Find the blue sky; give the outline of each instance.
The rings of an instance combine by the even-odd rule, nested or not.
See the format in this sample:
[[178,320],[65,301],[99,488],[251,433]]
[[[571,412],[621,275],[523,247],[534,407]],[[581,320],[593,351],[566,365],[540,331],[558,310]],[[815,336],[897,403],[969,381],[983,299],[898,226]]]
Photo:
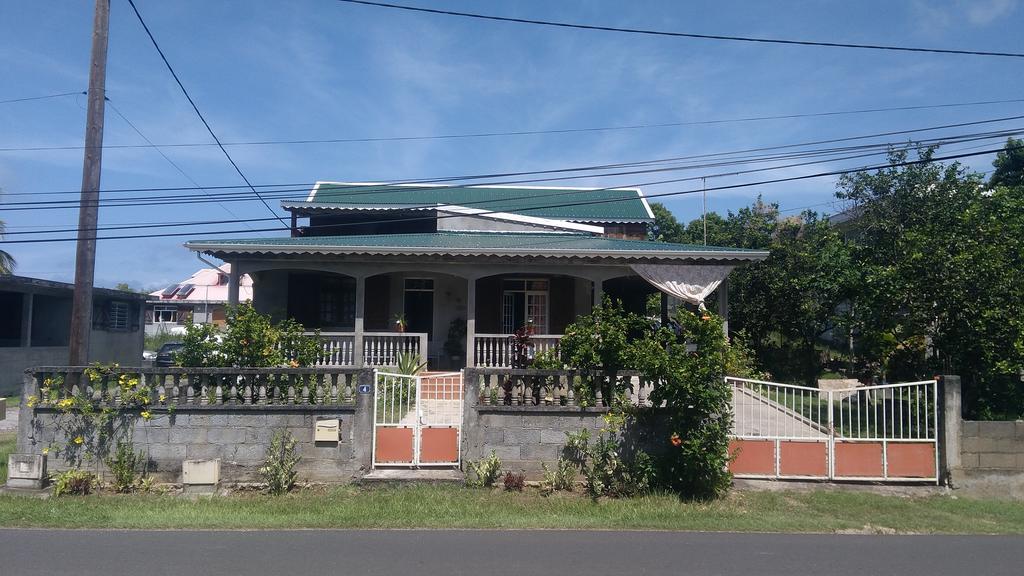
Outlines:
[[[392,11],[321,0],[261,1],[136,1],[179,75],[222,140],[382,137],[645,124],[1024,97],[1024,62],[1019,59],[881,52],[705,41],[535,27]],[[379,181],[565,167],[734,150],[1017,115],[1024,106],[1017,104],[608,132],[471,139],[230,148],[251,182],[269,184],[322,180]],[[491,2],[407,0],[410,4],[521,17],[691,32],[1021,52],[1024,9],[1017,0],[740,2],[736,1],[541,1]],[[74,2],[2,2],[0,14],[0,100],[82,90],[87,86],[92,1]],[[107,86],[109,100],[155,143],[211,141],[123,0],[113,0]],[[181,245],[185,238],[101,241],[97,256],[96,285],[124,282],[147,289],[186,277],[202,265]],[[71,97],[0,105],[0,147],[82,145],[86,97]],[[77,190],[81,181],[82,151],[0,152],[0,203],[34,199],[14,194]],[[152,148],[111,149],[104,153],[102,183],[104,189],[192,185]],[[266,208],[257,202],[101,209],[101,225],[268,217]],[[834,180],[822,179],[712,193],[708,207],[719,212],[744,206],[759,194],[785,208],[831,210]],[[18,274],[60,280],[73,278],[74,243],[5,245],[18,260]],[[205,186],[240,184],[239,178],[216,147],[163,149],[194,180]],[[0,211],[9,232],[77,225],[77,210]],[[711,186],[853,166],[849,161],[709,180]],[[141,144],[141,138],[108,108],[105,144]],[[682,221],[700,215],[699,194],[665,201]],[[573,185],[628,185],[661,178],[644,175],[576,181]],[[648,194],[693,188],[679,183],[643,187]],[[991,157],[975,157],[966,162],[981,171],[990,169]],[[216,226],[191,229],[199,239]],[[983,129],[1016,127],[1008,122]]]

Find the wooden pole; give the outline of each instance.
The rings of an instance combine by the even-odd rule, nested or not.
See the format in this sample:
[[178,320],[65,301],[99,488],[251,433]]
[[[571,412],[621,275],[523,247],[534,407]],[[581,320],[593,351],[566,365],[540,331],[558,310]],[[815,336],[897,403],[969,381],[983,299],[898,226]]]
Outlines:
[[96,242],[105,102],[105,77],[109,27],[109,0],[96,0],[94,14],[88,96],[88,104],[77,244],[75,280],[69,341],[69,364],[73,366],[83,366],[88,364],[89,344],[93,308],[92,299],[95,263]]

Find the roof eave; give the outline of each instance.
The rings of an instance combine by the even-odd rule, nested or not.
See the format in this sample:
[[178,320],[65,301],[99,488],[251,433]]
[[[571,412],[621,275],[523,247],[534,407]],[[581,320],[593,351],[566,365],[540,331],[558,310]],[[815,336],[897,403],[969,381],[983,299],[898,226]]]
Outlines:
[[188,242],[184,245],[191,250],[211,254],[249,254],[266,253],[289,254],[360,254],[383,255],[440,255],[463,256],[534,256],[559,257],[689,259],[760,261],[768,257],[768,251],[732,251],[614,250],[552,249],[539,249],[528,251],[512,249],[450,248],[418,247],[338,246],[289,246],[252,244],[240,245],[231,245]]

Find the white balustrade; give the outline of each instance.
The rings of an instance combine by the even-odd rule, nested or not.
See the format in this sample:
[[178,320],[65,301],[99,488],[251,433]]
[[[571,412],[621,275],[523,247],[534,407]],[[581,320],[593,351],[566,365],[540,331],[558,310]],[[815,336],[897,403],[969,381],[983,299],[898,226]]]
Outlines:
[[[476,334],[473,344],[475,353],[475,367],[511,367],[514,353],[511,334]],[[544,334],[542,335],[531,335],[530,340],[533,356],[553,350],[557,353],[559,342],[563,335],[555,334]]]
[[[426,354],[428,347],[428,335],[423,333],[363,332],[363,362],[365,366],[380,367],[393,367],[397,365],[399,355],[404,353],[418,355],[421,362],[426,361]],[[322,351],[321,357],[315,366],[354,366],[357,352],[355,348],[355,332],[320,332]]]

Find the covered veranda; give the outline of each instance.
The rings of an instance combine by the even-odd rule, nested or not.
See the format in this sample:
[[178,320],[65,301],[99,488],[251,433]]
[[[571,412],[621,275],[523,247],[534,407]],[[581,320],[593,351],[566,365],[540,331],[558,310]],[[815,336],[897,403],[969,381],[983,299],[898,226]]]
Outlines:
[[[253,306],[277,320],[292,317],[311,330],[318,329],[324,342],[323,364],[347,366],[395,366],[400,353],[417,354],[432,369],[509,366],[512,356],[509,336],[525,325],[530,325],[535,353],[556,348],[566,326],[601,302],[605,294],[622,302],[626,309],[645,314],[649,295],[657,293],[697,305],[718,288],[717,310],[728,318],[727,277],[733,267],[768,256],[765,252],[586,237],[548,235],[539,243],[535,235],[501,235],[505,240],[500,247],[452,245],[450,236],[444,246],[436,246],[436,238],[402,238],[402,247],[369,245],[367,237],[290,238],[265,240],[190,242],[188,247],[232,263],[228,302],[237,303],[237,278],[248,273],[256,286]],[[466,233],[456,237],[465,243]]]

